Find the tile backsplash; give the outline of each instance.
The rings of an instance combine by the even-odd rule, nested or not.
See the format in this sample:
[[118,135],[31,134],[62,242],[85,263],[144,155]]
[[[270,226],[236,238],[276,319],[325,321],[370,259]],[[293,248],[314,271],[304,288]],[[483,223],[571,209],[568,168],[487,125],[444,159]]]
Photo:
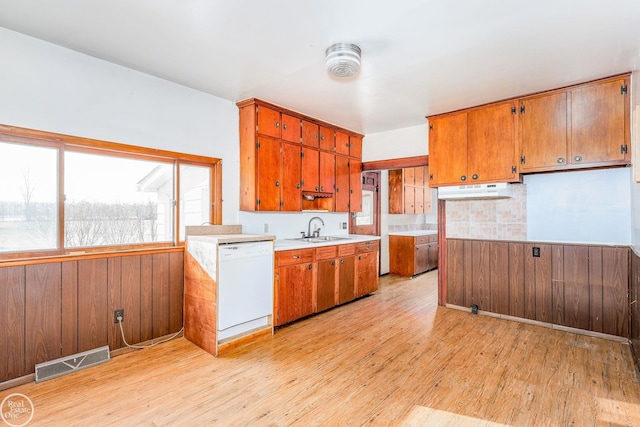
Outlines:
[[463,238],[497,240],[504,240],[527,241],[526,204],[526,184],[512,184],[512,197],[503,199],[461,200],[450,200],[446,202],[446,232],[448,238]]

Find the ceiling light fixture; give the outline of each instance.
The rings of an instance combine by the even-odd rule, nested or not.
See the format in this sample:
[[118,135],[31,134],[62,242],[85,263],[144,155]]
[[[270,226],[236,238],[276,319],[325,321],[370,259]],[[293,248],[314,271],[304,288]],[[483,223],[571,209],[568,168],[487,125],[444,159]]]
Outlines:
[[326,59],[325,61],[327,69],[331,74],[337,77],[348,77],[354,75],[359,72],[361,61],[361,50],[359,46],[351,43],[335,43],[326,49]]

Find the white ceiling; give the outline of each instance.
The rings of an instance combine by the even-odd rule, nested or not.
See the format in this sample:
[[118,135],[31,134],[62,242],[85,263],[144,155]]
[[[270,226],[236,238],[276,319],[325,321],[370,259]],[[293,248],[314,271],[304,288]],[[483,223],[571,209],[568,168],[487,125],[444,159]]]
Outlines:
[[[424,124],[425,116],[637,69],[640,58],[640,0],[633,0],[187,0],[0,0],[0,26],[236,102],[254,96],[365,134]],[[353,42],[362,48],[362,69],[358,76],[341,80],[329,77],[324,67],[324,49],[336,42]]]

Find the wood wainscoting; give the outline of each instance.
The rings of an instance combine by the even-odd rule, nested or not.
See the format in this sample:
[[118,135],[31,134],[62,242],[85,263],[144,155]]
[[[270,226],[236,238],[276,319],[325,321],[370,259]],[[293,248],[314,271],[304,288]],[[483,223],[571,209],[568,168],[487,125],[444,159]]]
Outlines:
[[629,291],[630,305],[630,340],[632,353],[639,379],[640,377],[640,309],[638,299],[640,292],[640,257],[633,249],[631,252],[631,262],[630,287]]
[[478,306],[479,310],[620,337],[629,338],[629,278],[630,248],[625,246],[605,246],[452,239],[447,239],[447,304],[465,307]]
[[119,327],[114,321],[114,310],[124,308],[123,334],[129,344],[140,343],[178,331],[182,328],[183,294],[183,247],[146,251],[76,257],[71,260],[47,260],[41,263],[26,262],[22,265],[0,267],[0,368],[0,389],[10,381],[33,373],[36,364],[107,345],[113,350],[124,347]]

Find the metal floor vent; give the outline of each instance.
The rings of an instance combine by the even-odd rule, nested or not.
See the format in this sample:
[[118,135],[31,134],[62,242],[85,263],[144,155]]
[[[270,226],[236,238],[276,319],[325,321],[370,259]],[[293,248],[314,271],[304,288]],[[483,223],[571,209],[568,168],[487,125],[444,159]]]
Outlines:
[[105,362],[110,360],[109,346],[105,346],[94,349],[35,365],[35,383],[54,378],[92,366]]

